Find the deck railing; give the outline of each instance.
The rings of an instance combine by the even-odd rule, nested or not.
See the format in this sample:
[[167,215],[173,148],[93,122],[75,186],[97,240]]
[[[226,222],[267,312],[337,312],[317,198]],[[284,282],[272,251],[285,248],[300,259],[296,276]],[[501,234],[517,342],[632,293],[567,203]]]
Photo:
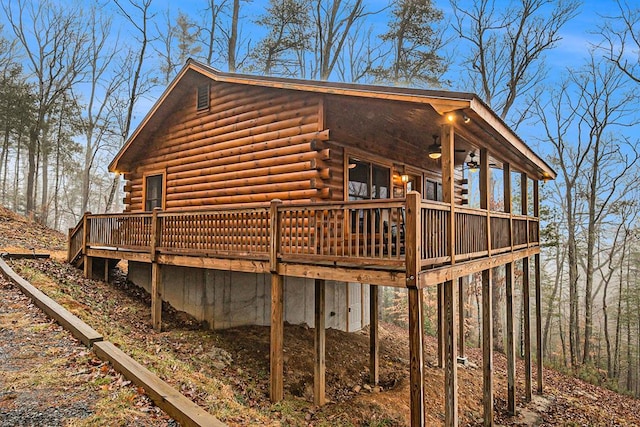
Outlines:
[[404,200],[385,200],[383,201],[365,201],[296,205],[283,205],[278,207],[278,219],[280,238],[278,252],[282,260],[300,260],[304,258],[310,261],[347,262],[355,260],[361,263],[374,262],[379,265],[402,265],[404,258]]
[[188,213],[176,213],[162,212],[157,215],[160,230],[157,250],[166,253],[184,253],[198,255],[202,254],[210,256],[248,256],[257,257],[269,255],[269,208],[263,208],[251,209],[231,208],[230,209],[216,210]]
[[[168,212],[86,215],[78,226],[70,233],[69,261],[81,254],[83,248],[112,249],[151,253],[153,246],[154,252],[209,257],[251,258],[265,260],[270,259],[272,233],[276,233],[275,249],[280,260],[286,262],[325,263],[388,267],[401,269],[405,264],[406,203],[404,199],[294,204],[277,203],[255,208],[225,208],[188,212]],[[454,254],[456,262],[487,256],[539,244],[538,218],[455,206]],[[419,258],[421,267],[426,268],[451,262],[450,250],[448,241],[451,206],[442,202],[420,201],[419,243],[421,248]]]

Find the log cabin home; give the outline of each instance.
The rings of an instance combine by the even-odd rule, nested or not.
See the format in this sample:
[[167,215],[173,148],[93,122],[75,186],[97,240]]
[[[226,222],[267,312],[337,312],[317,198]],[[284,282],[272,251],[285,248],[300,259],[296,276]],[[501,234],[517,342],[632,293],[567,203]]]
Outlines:
[[[108,167],[125,178],[124,213],[85,216],[69,235],[69,261],[84,269],[86,275],[106,274],[116,260],[128,260],[128,278],[152,293],[152,325],[160,330],[162,300],[218,328],[247,324],[270,325],[270,397],[274,402],[283,398],[283,322],[306,323],[315,329],[314,402],[325,403],[325,327],[354,331],[370,324],[370,381],[378,381],[378,318],[380,285],[407,289],[411,424],[424,425],[423,321],[422,314],[423,289],[437,286],[439,361],[445,372],[445,425],[457,425],[457,363],[465,351],[460,292],[469,274],[482,274],[484,405],[485,424],[493,423],[491,269],[506,266],[508,408],[515,414],[514,262],[522,259],[523,279],[526,396],[532,398],[532,336],[536,336],[537,389],[542,392],[538,182],[555,178],[555,172],[537,155],[476,95],[467,93],[324,82],[232,74],[189,60]],[[535,311],[531,317],[529,276],[535,277]],[[538,334],[532,334],[529,318],[535,318]]]

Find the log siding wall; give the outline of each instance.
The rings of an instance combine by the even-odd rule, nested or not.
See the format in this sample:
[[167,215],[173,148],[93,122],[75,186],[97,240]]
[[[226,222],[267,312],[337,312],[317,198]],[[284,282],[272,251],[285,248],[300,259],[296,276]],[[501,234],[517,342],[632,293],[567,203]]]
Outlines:
[[[147,144],[149,148],[144,156],[139,156],[135,169],[126,175],[125,202],[127,213],[144,210],[143,189],[143,175],[150,170],[166,172],[166,196],[165,205],[167,210],[210,207],[222,204],[265,202],[277,198],[285,200],[328,200],[341,185],[336,179],[341,179],[331,169],[337,166],[337,156],[341,156],[340,152],[333,153],[328,147],[328,130],[319,128],[322,111],[321,97],[289,91],[275,91],[263,88],[246,87],[212,81],[210,93],[211,99],[210,108],[203,112],[196,109],[197,84],[183,99],[165,125],[158,129]],[[335,195],[341,197],[340,191]]]

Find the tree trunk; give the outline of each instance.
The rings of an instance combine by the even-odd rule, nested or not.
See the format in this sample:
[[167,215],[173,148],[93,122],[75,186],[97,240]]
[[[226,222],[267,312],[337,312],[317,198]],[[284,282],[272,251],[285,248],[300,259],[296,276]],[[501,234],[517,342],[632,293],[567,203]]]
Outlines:
[[2,151],[0,155],[0,165],[2,168],[3,175],[2,190],[2,204],[6,206],[6,185],[7,173],[8,161],[9,143],[10,129],[7,121],[5,128],[4,142],[3,142]]
[[26,200],[26,212],[27,216],[33,216],[35,208],[35,186],[36,170],[37,166],[36,161],[36,155],[38,144],[38,136],[39,130],[35,123],[30,132],[29,141],[27,145],[27,159],[28,163],[27,168],[27,183],[25,196]]
[[233,10],[231,26],[231,30],[228,42],[228,68],[229,72],[236,72],[236,52],[237,46],[238,28],[239,14],[240,4],[240,0],[233,0]]

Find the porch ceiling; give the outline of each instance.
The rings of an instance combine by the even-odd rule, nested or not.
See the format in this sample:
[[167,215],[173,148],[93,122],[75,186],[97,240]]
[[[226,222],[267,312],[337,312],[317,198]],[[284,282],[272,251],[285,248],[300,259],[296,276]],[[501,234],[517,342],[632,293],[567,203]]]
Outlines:
[[[433,135],[440,136],[442,125],[453,124],[455,132],[455,165],[459,166],[469,160],[468,156],[473,150],[477,155],[480,148],[488,148],[490,155],[489,163],[494,167],[501,167],[505,161],[511,164],[512,170],[525,172],[535,179],[542,179],[545,175],[545,170],[513,144],[491,123],[486,121],[482,112],[477,112],[470,101],[467,108],[455,110],[453,123],[448,120],[448,114],[436,110],[432,105],[388,100],[328,95],[325,103],[326,127],[330,129],[333,140],[396,162],[432,170],[439,170],[440,162],[428,158],[428,147],[434,142]],[[468,117],[468,123],[463,120],[464,116]]]

